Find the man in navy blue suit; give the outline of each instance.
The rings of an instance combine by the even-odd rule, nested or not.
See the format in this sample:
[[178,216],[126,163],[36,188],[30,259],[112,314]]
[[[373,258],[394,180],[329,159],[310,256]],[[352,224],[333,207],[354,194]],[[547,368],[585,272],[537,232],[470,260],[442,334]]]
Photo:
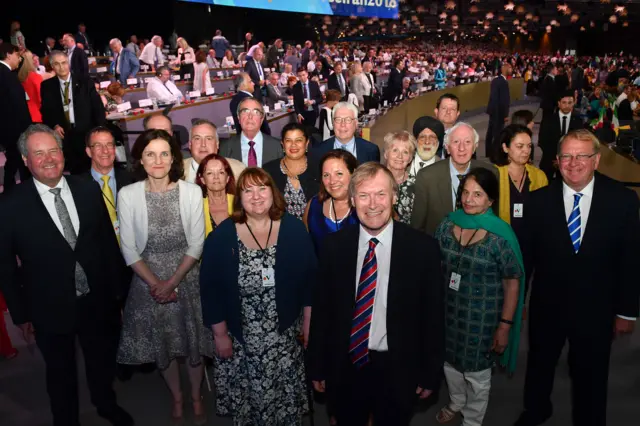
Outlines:
[[489,123],[485,140],[486,156],[492,158],[498,139],[503,128],[509,117],[510,95],[508,82],[506,78],[512,73],[512,66],[508,62],[504,62],[501,71],[500,75],[492,80],[490,88],[490,96],[486,111],[489,116]]
[[327,152],[333,149],[343,149],[348,151],[354,155],[360,164],[370,161],[380,162],[380,152],[378,146],[361,138],[355,136],[357,125],[358,110],[353,104],[345,102],[340,102],[333,107],[332,114],[335,136],[326,140],[312,148],[311,155],[315,161],[319,162],[320,158]]

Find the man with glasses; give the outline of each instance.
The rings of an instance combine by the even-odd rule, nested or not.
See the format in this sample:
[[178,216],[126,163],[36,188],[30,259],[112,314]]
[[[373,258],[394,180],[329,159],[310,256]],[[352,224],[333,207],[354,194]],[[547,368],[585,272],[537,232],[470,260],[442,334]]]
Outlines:
[[[607,392],[611,345],[614,337],[632,332],[639,313],[640,290],[636,267],[640,254],[640,225],[638,213],[640,207],[637,195],[619,183],[596,172],[600,159],[600,141],[586,129],[571,131],[560,140],[557,155],[561,179],[552,180],[549,186],[533,192],[527,205],[529,212],[524,215],[527,234],[525,244],[532,255],[534,270],[529,312],[529,348],[524,395],[524,411],[514,426],[535,426],[544,423],[553,413],[551,398],[556,366],[567,340],[569,345],[568,358],[572,386],[573,426],[603,426],[607,424]],[[633,377],[629,377],[629,383],[619,385],[621,390],[631,386]]]
[[369,161],[380,162],[380,152],[378,146],[354,135],[357,128],[357,123],[358,109],[353,104],[346,102],[338,102],[332,110],[332,117],[334,125],[334,136],[313,147],[311,153],[318,165],[322,156],[326,153],[334,149],[342,149],[348,151],[355,156],[359,163],[362,164]]
[[428,166],[433,164],[441,159],[437,154],[438,146],[443,140],[445,131],[442,123],[433,117],[424,116],[417,119],[413,126],[413,133],[418,143],[414,159],[409,170],[409,176],[416,177],[419,171]]
[[[189,146],[191,157],[183,160],[184,171],[184,175],[183,179],[191,183],[195,183],[198,168],[203,159],[211,154],[217,154],[219,151],[219,141],[215,124],[205,119],[196,119],[193,123],[190,131]],[[237,179],[241,172],[245,169],[245,165],[241,162],[232,158],[228,158],[227,160],[232,170],[234,177]]]
[[171,72],[168,66],[160,66],[156,72],[156,76],[148,82],[147,89],[147,97],[150,99],[156,98],[159,104],[167,104],[176,102],[178,100],[182,100],[183,94],[171,80]]
[[260,129],[265,118],[265,114],[261,103],[252,97],[247,97],[238,104],[237,114],[241,128],[241,133],[230,138],[222,142],[220,146],[220,155],[240,161],[249,167],[262,167],[263,164],[276,159],[282,158],[283,154],[282,148],[279,140],[263,133]]

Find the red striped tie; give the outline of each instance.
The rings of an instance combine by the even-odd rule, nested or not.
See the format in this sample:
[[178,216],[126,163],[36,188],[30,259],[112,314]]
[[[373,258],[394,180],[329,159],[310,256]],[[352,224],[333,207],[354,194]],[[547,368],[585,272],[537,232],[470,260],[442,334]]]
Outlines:
[[369,247],[366,253],[359,281],[353,316],[349,352],[350,358],[353,364],[359,368],[368,363],[369,359],[369,351],[368,347],[369,339],[377,281],[377,263],[375,251],[376,246],[379,242],[376,238],[372,238],[369,242]]

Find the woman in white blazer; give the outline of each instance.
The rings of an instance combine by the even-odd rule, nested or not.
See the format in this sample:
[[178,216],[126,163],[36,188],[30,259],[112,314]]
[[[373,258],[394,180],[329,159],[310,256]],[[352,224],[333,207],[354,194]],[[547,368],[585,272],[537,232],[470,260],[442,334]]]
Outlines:
[[199,269],[197,265],[203,250],[205,231],[201,188],[179,179],[183,174],[183,163],[179,146],[165,130],[148,130],[136,140],[131,153],[133,160],[133,172],[138,181],[118,191],[118,214],[122,251],[125,261],[135,271],[124,311],[122,332],[118,353],[118,362],[124,364],[156,363],[173,395],[172,416],[175,423],[183,419],[183,403],[177,358],[186,358],[191,384],[191,396],[196,424],[204,424],[206,420],[200,389],[204,371],[203,356],[213,356],[212,333],[203,326],[199,287]]
[[371,90],[371,86],[369,81],[363,73],[362,65],[359,63],[354,63],[352,66],[352,75],[350,81],[350,92],[356,96],[358,103],[358,107],[360,112],[364,111],[365,105],[364,96],[368,96]]

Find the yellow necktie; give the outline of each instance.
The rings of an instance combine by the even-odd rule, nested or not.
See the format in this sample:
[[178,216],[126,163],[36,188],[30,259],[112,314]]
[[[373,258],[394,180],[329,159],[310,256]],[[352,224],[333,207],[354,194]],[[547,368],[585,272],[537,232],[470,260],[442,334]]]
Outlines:
[[[109,185],[110,176],[106,175],[101,177],[103,184],[102,191],[105,199],[105,203],[111,220],[114,225],[117,220],[117,214],[115,206],[115,200],[114,195]],[[118,233],[116,235],[118,239],[118,243],[120,243],[120,237]]]

